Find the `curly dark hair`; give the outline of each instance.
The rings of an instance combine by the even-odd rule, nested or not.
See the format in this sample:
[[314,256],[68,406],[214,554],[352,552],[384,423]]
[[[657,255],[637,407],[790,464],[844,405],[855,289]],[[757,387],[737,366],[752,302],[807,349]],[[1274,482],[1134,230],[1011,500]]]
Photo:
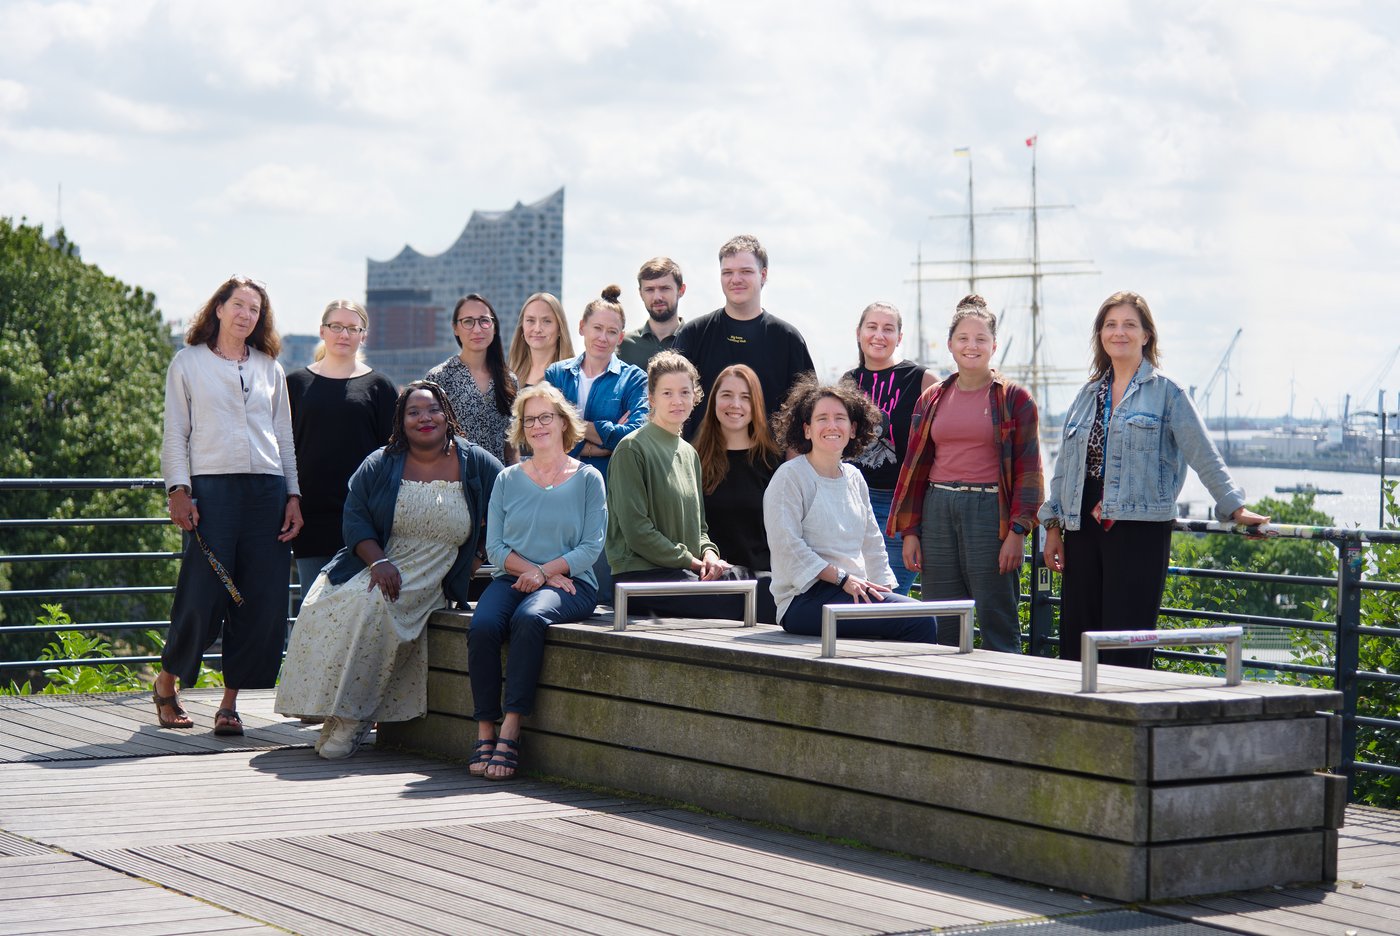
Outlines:
[[416,380],[406,385],[399,394],[395,406],[390,439],[385,448],[386,452],[399,453],[407,451],[408,447],[404,425],[407,400],[414,391],[424,390],[430,393],[442,408],[446,418],[447,431],[443,447],[444,454],[450,450],[454,437],[464,435],[450,401],[442,387],[435,382],[426,380]]
[[774,436],[781,447],[803,454],[812,451],[812,443],[805,437],[804,428],[810,423],[815,406],[822,398],[831,398],[840,402],[845,408],[852,424],[852,435],[842,453],[843,458],[849,459],[864,451],[881,431],[883,414],[864,392],[852,380],[843,380],[837,384],[823,384],[811,373],[799,378],[789,392],[781,409],[774,419]]

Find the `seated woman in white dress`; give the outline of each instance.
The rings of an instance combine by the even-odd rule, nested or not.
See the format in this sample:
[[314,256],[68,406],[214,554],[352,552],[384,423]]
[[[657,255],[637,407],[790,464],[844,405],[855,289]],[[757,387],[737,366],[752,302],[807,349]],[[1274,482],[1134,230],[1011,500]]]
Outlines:
[[429,381],[414,381],[397,398],[390,443],[367,457],[351,478],[343,524],[345,546],[317,578],[303,604],[285,658],[275,708],[280,714],[325,718],[316,751],[328,760],[352,755],[375,722],[408,720],[426,714],[426,664],[422,637],[429,615],[451,600],[465,602],[470,581],[477,566],[490,496],[501,465],[494,456],[463,438],[444,391]]

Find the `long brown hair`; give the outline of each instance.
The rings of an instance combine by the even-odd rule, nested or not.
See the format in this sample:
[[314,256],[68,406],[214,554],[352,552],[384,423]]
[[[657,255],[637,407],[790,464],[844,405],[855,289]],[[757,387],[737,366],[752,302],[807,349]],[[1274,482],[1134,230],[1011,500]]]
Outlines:
[[532,303],[538,301],[545,303],[554,315],[558,334],[551,362],[568,360],[575,356],[566,317],[562,304],[558,298],[548,292],[538,292],[528,297],[522,305],[510,347],[508,359],[509,369],[522,381],[529,372],[532,364],[531,349],[523,335],[523,315],[526,308]]
[[214,350],[217,343],[220,325],[217,315],[218,308],[229,300],[235,290],[244,287],[254,290],[260,297],[260,310],[257,324],[245,343],[273,358],[277,357],[281,348],[281,341],[275,326],[272,308],[265,284],[242,275],[231,275],[213,294],[196,314],[185,335],[186,345],[195,346],[203,344]]
[[729,377],[738,377],[746,383],[750,394],[752,415],[749,427],[748,461],[752,464],[762,463],[772,468],[780,462],[780,454],[767,423],[765,403],[760,382],[756,373],[748,365],[736,364],[727,367],[720,372],[712,386],[696,438],[695,447],[700,458],[704,493],[712,494],[727,476],[729,461],[722,428],[719,423],[716,407],[717,394],[722,382]]
[[509,416],[517,390],[515,384],[508,379],[503,340],[500,334],[500,320],[494,308],[485,297],[477,293],[471,293],[457,300],[451,318],[456,343],[462,348],[461,338],[457,336],[455,327],[462,307],[469,302],[477,302],[486,308],[492,321],[492,339],[485,352],[485,362],[492,379],[495,407],[502,416]]
[[1101,304],[1095,318],[1091,335],[1091,348],[1093,353],[1090,380],[1100,380],[1112,371],[1112,361],[1102,345],[1100,334],[1108,313],[1117,306],[1127,306],[1136,311],[1148,340],[1143,347],[1143,357],[1155,367],[1160,367],[1157,346],[1157,330],[1146,300],[1140,295],[1130,291],[1119,291],[1111,295]]

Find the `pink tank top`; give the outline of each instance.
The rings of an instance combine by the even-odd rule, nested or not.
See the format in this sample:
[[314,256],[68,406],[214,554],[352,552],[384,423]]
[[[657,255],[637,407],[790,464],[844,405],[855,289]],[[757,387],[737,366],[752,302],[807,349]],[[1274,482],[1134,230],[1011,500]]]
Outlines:
[[972,391],[961,391],[954,385],[942,396],[932,423],[932,438],[934,445],[935,459],[927,480],[940,483],[961,482],[975,484],[995,484],[999,483],[1000,467],[991,410],[993,397],[991,385]]

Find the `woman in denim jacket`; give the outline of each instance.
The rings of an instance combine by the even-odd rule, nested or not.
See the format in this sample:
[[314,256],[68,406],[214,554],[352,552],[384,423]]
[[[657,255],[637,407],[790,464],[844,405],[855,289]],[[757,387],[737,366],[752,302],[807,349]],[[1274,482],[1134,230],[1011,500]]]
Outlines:
[[[1116,292],[1102,303],[1095,318],[1091,341],[1094,356],[1090,382],[1080,391],[1066,415],[1061,450],[1040,519],[1046,530],[1045,563],[1061,573],[1060,658],[1080,660],[1080,637],[1089,630],[1154,630],[1165,583],[1177,500],[1189,464],[1215,498],[1217,518],[1255,526],[1269,519],[1246,509],[1244,492],[1231,478],[1200,417],[1183,388],[1158,371],[1157,334],[1147,302],[1134,292]],[[1111,663],[1151,668],[1152,650],[1112,650]]]

